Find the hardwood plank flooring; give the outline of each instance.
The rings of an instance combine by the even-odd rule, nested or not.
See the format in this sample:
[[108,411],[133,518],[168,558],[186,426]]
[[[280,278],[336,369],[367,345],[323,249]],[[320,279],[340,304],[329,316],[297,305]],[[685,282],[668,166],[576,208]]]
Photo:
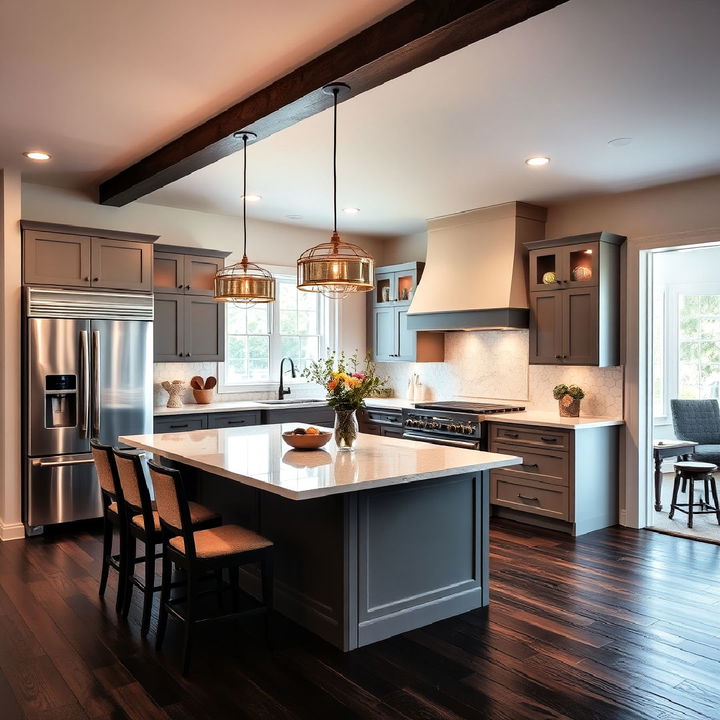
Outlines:
[[720,546],[649,532],[612,528],[577,539],[504,521],[494,521],[491,530],[491,605],[487,610],[472,612],[345,655],[290,623],[280,622],[278,647],[266,648],[258,622],[209,628],[197,645],[192,676],[187,680],[179,674],[180,632],[171,620],[163,654],[153,652],[155,616],[148,640],[139,637],[140,604],[136,596],[127,622],[113,612],[117,575],[112,572],[105,602],[97,596],[101,551],[100,527],[94,523],[67,527],[30,540],[0,543],[0,719],[5,720],[178,720],[336,718],[407,720],[719,720],[720,708]]

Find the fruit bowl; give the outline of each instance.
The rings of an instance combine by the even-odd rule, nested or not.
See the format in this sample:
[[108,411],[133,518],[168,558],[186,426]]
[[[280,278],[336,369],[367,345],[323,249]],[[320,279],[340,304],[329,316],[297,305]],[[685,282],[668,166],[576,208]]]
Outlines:
[[319,431],[315,434],[306,433],[304,434],[296,434],[292,431],[282,433],[283,440],[292,447],[299,450],[312,450],[320,448],[327,444],[332,437],[332,433],[328,431]]

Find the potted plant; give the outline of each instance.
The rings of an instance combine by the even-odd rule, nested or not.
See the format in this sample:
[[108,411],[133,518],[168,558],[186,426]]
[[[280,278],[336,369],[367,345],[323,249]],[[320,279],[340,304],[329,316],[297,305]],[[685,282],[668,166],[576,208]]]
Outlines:
[[328,405],[335,410],[335,421],[334,430],[335,440],[339,450],[353,450],[359,429],[356,413],[364,404],[364,400],[385,386],[386,380],[377,376],[375,366],[368,353],[363,363],[359,362],[357,352],[348,358],[344,352],[337,354],[333,352],[326,358],[311,362],[303,371],[303,375],[308,381],[318,383],[326,389]]
[[554,398],[559,401],[559,412],[561,416],[568,417],[579,417],[581,400],[585,395],[584,391],[578,385],[572,384],[571,385],[559,384],[554,387],[553,394]]

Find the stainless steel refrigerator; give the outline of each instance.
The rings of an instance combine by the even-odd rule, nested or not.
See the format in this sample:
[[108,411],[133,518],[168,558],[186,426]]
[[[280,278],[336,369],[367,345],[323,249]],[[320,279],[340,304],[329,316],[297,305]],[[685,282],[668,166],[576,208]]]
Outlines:
[[23,449],[24,455],[23,510],[26,533],[30,535],[41,533],[45,525],[102,516],[99,486],[90,452],[89,438],[97,438],[104,443],[116,446],[118,435],[152,432],[152,334],[153,300],[151,295],[80,291],[27,287],[24,291],[24,378]]

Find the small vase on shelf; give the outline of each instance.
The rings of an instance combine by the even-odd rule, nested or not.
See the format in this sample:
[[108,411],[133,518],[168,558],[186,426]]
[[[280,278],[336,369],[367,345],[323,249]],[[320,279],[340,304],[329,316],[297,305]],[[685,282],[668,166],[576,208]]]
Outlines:
[[581,400],[578,398],[574,398],[569,395],[565,395],[562,399],[559,400],[559,414],[563,417],[579,417],[580,413],[580,406]]
[[176,380],[172,381],[162,381],[161,386],[168,392],[169,396],[168,401],[166,406],[169,408],[179,408],[183,407],[182,397],[186,386],[185,382],[181,380]]
[[347,410],[336,409],[335,413],[334,434],[335,441],[339,451],[353,451],[356,439],[359,432],[359,426],[355,409]]

